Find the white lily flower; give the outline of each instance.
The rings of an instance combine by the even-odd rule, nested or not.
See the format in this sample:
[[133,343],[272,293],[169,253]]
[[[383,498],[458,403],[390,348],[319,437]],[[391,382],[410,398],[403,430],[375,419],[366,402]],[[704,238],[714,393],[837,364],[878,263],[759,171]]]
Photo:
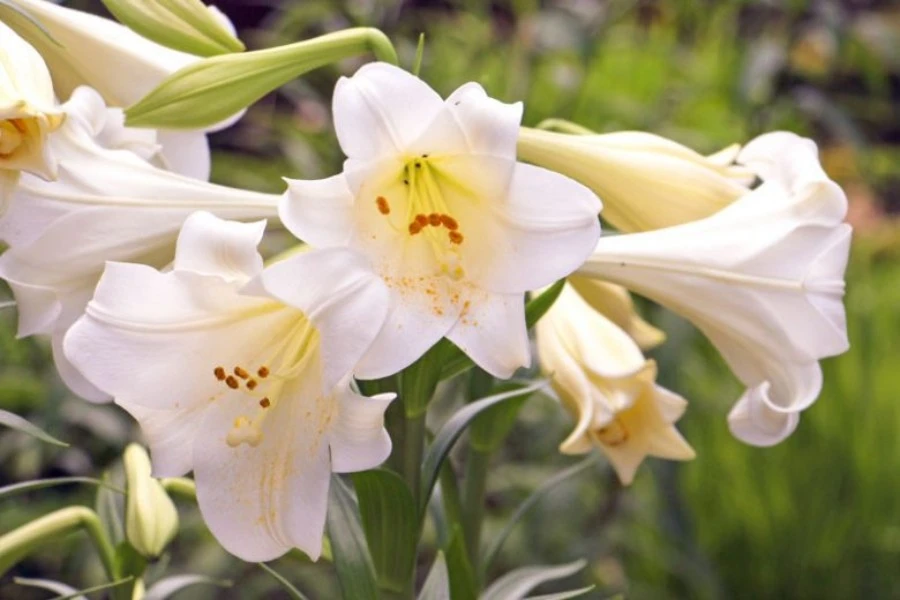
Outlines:
[[330,473],[372,469],[388,457],[392,446],[383,425],[383,413],[394,394],[365,398],[349,390],[348,375],[379,330],[387,309],[387,290],[360,256],[348,249],[328,249],[295,255],[265,269],[256,247],[263,235],[264,223],[224,222],[202,211],[188,218],[180,235],[173,269],[165,274],[143,265],[110,262],[84,315],[70,330],[65,340],[65,353],[93,384],[109,393],[141,422],[151,448],[154,476],[181,476],[193,468],[200,510],[212,533],[228,551],[247,561],[272,560],[295,546],[315,559],[320,555]]
[[746,193],[754,178],[747,169],[733,164],[740,149],[737,143],[711,156],[704,156],[678,143],[650,133],[629,131],[604,134],[573,135],[527,128],[522,128],[518,148],[520,158],[557,171],[585,184],[600,196],[604,203],[603,218],[623,232],[639,232],[677,225],[709,216]]
[[46,148],[46,137],[63,123],[64,115],[56,105],[50,75],[44,62],[36,50],[6,25],[0,21],[0,198],[4,199],[12,189],[20,171],[27,171],[49,179],[55,177],[55,161]]
[[347,160],[341,175],[318,181],[291,181],[280,211],[282,220],[297,236],[315,246],[351,246],[367,255],[392,292],[388,321],[356,373],[363,378],[383,377],[406,367],[444,335],[466,352],[476,363],[499,378],[530,362],[524,317],[523,292],[545,286],[580,265],[599,236],[599,201],[589,189],[561,175],[514,160],[522,104],[507,105],[490,98],[477,83],[464,84],[444,102],[426,83],[399,68],[374,62],[338,82],[333,101],[335,128]]
[[818,360],[847,351],[848,341],[842,301],[851,230],[843,221],[848,205],[843,191],[822,171],[814,142],[789,133],[777,132],[758,137],[744,148],[737,160],[759,174],[764,184],[713,216],[692,223],[651,232],[605,238],[578,274],[612,280],[670,308],[693,322],[714,343],[736,375],[748,388],[728,416],[731,430],[739,439],[754,445],[772,445],[786,438],[796,428],[799,413],[813,403],[821,390],[822,375]]
[[535,327],[537,348],[542,371],[550,378],[553,387],[563,404],[576,419],[576,427],[559,448],[566,454],[584,454],[596,446],[606,455],[624,484],[630,484],[638,467],[648,455],[675,460],[694,459],[694,451],[673,425],[684,412],[687,402],[681,397],[656,384],[656,366],[654,361],[645,359],[637,345],[625,331],[590,306],[571,285],[566,285],[555,303]]
[[201,208],[232,219],[256,219],[276,216],[279,197],[215,185],[157,168],[144,160],[157,149],[152,131],[123,128],[121,110],[107,109],[95,91],[80,87],[63,106],[68,120],[49,140],[50,149],[59,160],[57,181],[49,182],[24,173],[0,222],[0,237],[9,247],[0,257],[0,276],[8,281],[16,297],[19,314],[19,335],[52,334],[55,360],[60,374],[72,390],[89,400],[102,401],[109,398],[86,383],[65,359],[59,347],[66,329],[80,316],[108,260],[141,262],[161,267],[172,260],[177,233],[187,216]]
[[637,311],[630,293],[623,287],[603,281],[583,277],[573,276],[566,280],[592,309],[611,321],[630,336],[642,350],[652,349],[665,341],[666,337],[665,333],[653,326],[642,318]]
[[[0,6],[0,17],[39,51],[49,67],[57,97],[66,99],[78,86],[87,85],[97,90],[109,106],[126,107],[134,104],[177,70],[198,61],[200,57],[170,49],[145,38],[125,26],[106,18],[62,6],[50,0],[7,0],[10,4],[26,12],[39,22],[45,33],[12,8]],[[210,167],[209,149],[205,133],[223,128],[237,120],[239,115],[205,131],[160,130],[158,138],[166,168],[199,179],[208,179]],[[229,29],[232,25],[219,10],[210,9]]]

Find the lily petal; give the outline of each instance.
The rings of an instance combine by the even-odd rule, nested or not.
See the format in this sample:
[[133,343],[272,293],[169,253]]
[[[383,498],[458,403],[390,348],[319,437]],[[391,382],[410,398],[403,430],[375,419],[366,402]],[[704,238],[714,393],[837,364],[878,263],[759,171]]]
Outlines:
[[329,437],[331,452],[332,470],[337,473],[361,471],[374,468],[384,462],[391,453],[392,446],[391,439],[384,427],[384,412],[392,401],[396,398],[396,394],[388,393],[367,397],[356,394],[346,386],[339,386],[337,395],[338,413]]
[[199,211],[189,216],[183,224],[174,260],[174,269],[190,271],[206,275],[217,275],[228,281],[237,281],[244,282],[260,273],[263,269],[263,260],[257,249],[263,237],[266,225],[265,220],[252,223],[224,222],[206,211]]
[[503,103],[488,96],[482,86],[473,81],[460,87],[447,98],[446,103],[459,123],[468,143],[469,149],[471,153],[514,159],[516,155],[516,147],[523,110],[523,104],[519,102],[512,104]]
[[279,214],[284,225],[297,237],[310,244],[323,247],[346,246],[349,242],[352,234],[354,197],[343,174],[320,180],[287,180],[288,188],[279,205]]

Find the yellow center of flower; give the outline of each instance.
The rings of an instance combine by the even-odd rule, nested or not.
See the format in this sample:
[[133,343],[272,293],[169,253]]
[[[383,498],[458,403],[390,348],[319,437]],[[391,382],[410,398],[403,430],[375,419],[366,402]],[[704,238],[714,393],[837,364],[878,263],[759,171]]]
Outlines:
[[226,443],[233,448],[245,443],[252,447],[258,446],[263,438],[262,425],[267,416],[278,403],[288,382],[302,375],[311,360],[317,356],[319,347],[319,333],[306,317],[300,316],[289,330],[278,330],[283,333],[273,345],[269,346],[250,362],[230,367],[220,365],[213,368],[213,377],[229,390],[243,392],[252,403],[247,415],[238,416],[226,437]]
[[[378,212],[386,218],[392,227],[398,234],[412,238],[422,238],[426,240],[436,258],[440,273],[455,279],[461,279],[465,273],[461,265],[460,250],[465,241],[465,236],[457,219],[448,205],[438,181],[442,177],[427,153],[406,162],[402,174],[406,197],[404,214],[398,215],[393,209],[390,198],[381,194],[374,199]],[[403,219],[397,224],[397,216]]]
[[12,119],[0,122],[0,157],[5,158],[10,156],[16,152],[22,144],[27,134],[27,125],[23,119]]
[[623,422],[617,417],[603,427],[596,429],[593,433],[598,441],[607,446],[613,447],[618,446],[626,442],[629,438],[629,433]]

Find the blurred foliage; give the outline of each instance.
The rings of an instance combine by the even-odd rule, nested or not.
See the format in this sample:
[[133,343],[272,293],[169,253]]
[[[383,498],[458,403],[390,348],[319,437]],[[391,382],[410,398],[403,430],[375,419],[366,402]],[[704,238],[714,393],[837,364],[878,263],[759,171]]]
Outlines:
[[[412,65],[418,33],[427,35],[422,76],[444,94],[472,79],[501,99],[526,102],[525,124],[560,116],[600,131],[640,129],[663,134],[707,153],[773,128],[788,129],[819,140],[826,170],[847,189],[856,236],[848,278],[847,308],[852,351],[825,364],[826,387],[817,404],[804,414],[798,433],[775,449],[748,448],[730,437],[724,417],[741,390],[711,346],[683,321],[653,308],[651,318],[669,332],[669,342],[655,353],[663,383],[692,400],[681,427],[699,457],[686,466],[649,460],[630,489],[621,489],[607,467],[601,465],[550,492],[514,530],[489,575],[492,579],[516,566],[590,559],[582,583],[597,583],[596,599],[622,591],[630,598],[900,598],[900,517],[894,475],[899,472],[900,378],[900,236],[893,216],[900,208],[900,7],[888,1],[715,0],[512,0],[493,2],[473,0],[222,0],[216,4],[230,15],[250,48],[278,45],[352,25],[378,26],[393,39],[406,66]],[[0,320],[0,407],[18,412],[73,445],[65,449],[47,446],[15,433],[0,431],[0,484],[57,475],[97,475],[114,466],[127,441],[138,435],[126,414],[114,407],[92,407],[68,394],[53,373],[46,344],[31,339],[14,341],[14,314],[7,309]],[[214,179],[225,184],[270,191],[283,190],[282,177],[324,177],[339,170],[341,157],[331,129],[329,102],[336,77],[354,71],[362,59],[319,70],[257,103],[237,126],[214,135]],[[491,467],[485,536],[488,541],[531,490],[572,462],[555,451],[571,424],[549,397],[527,402],[509,439]],[[193,589],[179,597],[254,598],[284,595],[268,573],[225,555],[205,530],[193,505],[180,503],[183,526],[169,554],[153,567],[157,573],[201,573],[238,582],[230,591]],[[17,576],[52,576],[78,586],[97,582],[101,567],[79,534],[21,563]],[[0,529],[4,531],[63,505],[94,502],[95,489],[73,486],[0,500]],[[337,597],[336,583],[329,564],[313,565],[293,553],[273,564],[311,598]],[[13,586],[9,578],[0,581],[0,598],[40,598],[46,595]],[[79,0],[67,4],[102,12],[97,1]]]

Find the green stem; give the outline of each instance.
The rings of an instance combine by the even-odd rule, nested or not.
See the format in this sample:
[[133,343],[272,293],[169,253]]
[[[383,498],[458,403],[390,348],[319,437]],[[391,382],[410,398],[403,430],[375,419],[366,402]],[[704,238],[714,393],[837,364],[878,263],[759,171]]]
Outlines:
[[196,486],[194,481],[188,478],[183,477],[161,479],[160,483],[168,494],[192,501],[196,501]]
[[419,506],[420,498],[420,488],[424,440],[426,429],[424,412],[413,416],[406,415],[405,428],[403,439],[403,476],[413,495],[415,506]]
[[481,532],[484,510],[484,498],[491,454],[470,447],[465,466],[463,500],[463,518],[462,523],[467,552],[472,565],[478,565]]
[[108,538],[96,513],[85,506],[74,506],[61,509],[30,522],[0,537],[0,576],[43,543],[56,542],[62,536],[83,528],[91,538],[99,554],[108,578],[113,582],[119,578],[114,549]]

